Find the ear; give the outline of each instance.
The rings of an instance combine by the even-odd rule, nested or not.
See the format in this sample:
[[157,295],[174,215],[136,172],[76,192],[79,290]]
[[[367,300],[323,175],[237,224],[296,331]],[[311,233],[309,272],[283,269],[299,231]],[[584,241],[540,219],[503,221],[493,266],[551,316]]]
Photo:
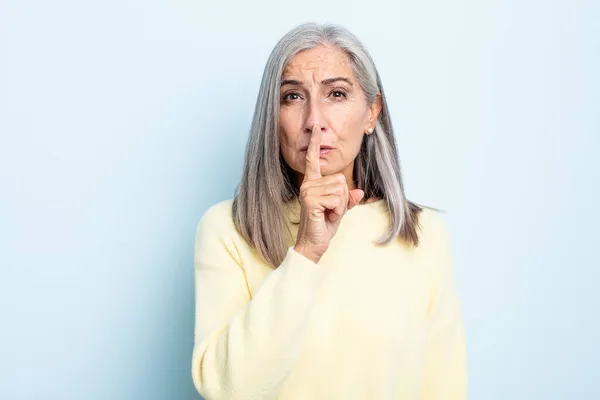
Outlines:
[[374,129],[378,117],[381,111],[382,107],[382,99],[381,92],[378,92],[374,99],[369,107],[370,110],[369,115],[369,119],[368,126]]
[[370,106],[371,113],[371,117],[373,121],[376,120],[382,108],[382,99],[381,92],[378,92]]

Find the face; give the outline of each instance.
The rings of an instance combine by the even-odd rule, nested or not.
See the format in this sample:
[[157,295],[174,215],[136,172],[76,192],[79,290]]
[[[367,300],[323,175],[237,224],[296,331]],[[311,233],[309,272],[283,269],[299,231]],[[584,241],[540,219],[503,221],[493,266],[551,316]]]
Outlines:
[[353,162],[359,152],[363,136],[368,133],[369,128],[374,128],[381,108],[380,95],[369,105],[352,69],[348,56],[341,50],[331,47],[320,46],[297,54],[284,69],[280,91],[280,134],[281,152],[285,162],[297,173],[298,185],[302,183],[306,162],[306,149],[309,143],[313,126],[318,125],[322,131],[320,163],[321,172],[323,176],[342,172],[347,178],[350,186],[352,182]]

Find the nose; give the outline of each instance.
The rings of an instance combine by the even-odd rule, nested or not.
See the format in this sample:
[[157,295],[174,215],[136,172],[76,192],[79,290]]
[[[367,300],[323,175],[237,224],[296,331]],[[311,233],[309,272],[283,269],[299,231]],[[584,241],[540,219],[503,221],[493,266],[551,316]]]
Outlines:
[[323,113],[322,105],[316,100],[312,100],[307,102],[306,113],[304,124],[304,133],[311,133],[315,125],[319,126],[322,132],[326,131],[325,130],[325,119]]

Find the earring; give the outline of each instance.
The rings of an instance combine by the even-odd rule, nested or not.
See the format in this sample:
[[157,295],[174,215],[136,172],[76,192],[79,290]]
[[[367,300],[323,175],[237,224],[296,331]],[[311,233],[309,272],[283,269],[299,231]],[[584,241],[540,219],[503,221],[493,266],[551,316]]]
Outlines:
[[373,128],[368,128],[367,131],[369,134],[373,132]]

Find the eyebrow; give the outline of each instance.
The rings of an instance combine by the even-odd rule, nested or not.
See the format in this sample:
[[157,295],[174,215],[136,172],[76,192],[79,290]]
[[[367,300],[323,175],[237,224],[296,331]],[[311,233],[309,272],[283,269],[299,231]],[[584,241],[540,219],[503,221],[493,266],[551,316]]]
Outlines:
[[[353,84],[351,80],[347,78],[343,77],[332,77],[334,78],[329,78],[321,81],[320,83],[324,85],[330,85],[334,83],[339,81],[343,81],[347,83],[352,86],[353,86]],[[291,79],[287,79],[289,80],[284,80],[281,82],[281,86],[288,85],[302,85],[302,82],[297,80]]]

